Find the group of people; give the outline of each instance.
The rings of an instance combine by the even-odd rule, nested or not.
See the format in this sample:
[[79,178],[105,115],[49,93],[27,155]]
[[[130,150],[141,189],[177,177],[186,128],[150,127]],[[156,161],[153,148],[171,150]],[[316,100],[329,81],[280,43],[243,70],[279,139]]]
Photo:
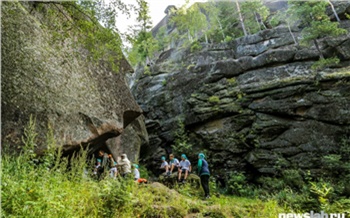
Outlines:
[[98,151],[98,155],[95,168],[94,170],[94,174],[97,175],[98,179],[100,179],[104,172],[108,172],[111,178],[116,178],[120,176],[124,178],[131,176],[133,176],[134,180],[140,183],[144,183],[145,179],[140,178],[139,166],[136,164],[131,164],[126,154],[122,154],[118,163],[115,161],[112,155],[107,153],[102,150]]
[[[129,177],[133,177],[134,180],[139,183],[147,183],[147,179],[140,178],[139,166],[136,164],[131,164],[126,154],[122,154],[117,164],[112,155],[100,150],[98,153],[94,174],[97,175],[98,179],[101,179],[101,177],[105,172],[109,173],[110,177],[115,178],[119,176],[124,178]],[[162,156],[161,159],[162,163],[160,168],[164,170],[165,176],[170,176],[174,171],[178,173],[178,182],[185,183],[188,176],[192,169],[191,163],[185,154],[181,154],[181,161],[175,158],[174,154],[169,154],[169,164],[166,160],[165,156]],[[205,194],[205,198],[209,198],[209,181],[210,173],[208,164],[203,153],[199,153],[197,166],[198,170],[198,175],[200,176],[201,184],[203,188]],[[182,174],[184,178],[182,180]]]
[[[171,176],[172,173],[177,170],[178,172],[178,182],[185,183],[189,173],[191,173],[192,169],[191,163],[190,162],[185,154],[181,154],[181,161],[174,157],[174,154],[170,154],[169,157],[169,164],[166,160],[165,156],[162,156],[161,159],[162,162],[160,168],[165,171],[165,173],[164,171],[165,176]],[[199,153],[198,156],[198,161],[197,166],[198,170],[198,174],[200,177],[202,187],[205,193],[205,198],[209,198],[209,181],[210,173],[208,163],[205,159],[205,155],[203,153]],[[182,180],[182,175],[184,175],[184,177]]]

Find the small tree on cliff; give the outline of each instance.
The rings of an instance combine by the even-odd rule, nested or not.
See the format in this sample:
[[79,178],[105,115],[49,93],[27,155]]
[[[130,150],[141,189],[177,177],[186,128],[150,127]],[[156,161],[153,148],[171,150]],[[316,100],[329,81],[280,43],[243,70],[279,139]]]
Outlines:
[[148,3],[144,0],[137,0],[138,7],[137,11],[138,15],[136,19],[138,24],[128,28],[130,32],[126,37],[133,47],[127,51],[128,55],[128,58],[132,65],[135,65],[140,62],[149,61],[149,60],[157,49],[157,42],[153,37],[151,32],[152,24],[151,18],[149,15],[149,7]]
[[201,6],[197,3],[193,4],[192,6],[188,7],[189,1],[185,1],[187,2],[182,7],[177,10],[175,15],[171,18],[170,22],[176,25],[176,27],[178,30],[182,39],[186,42],[193,42],[199,38],[200,34],[200,33],[204,33],[207,31],[208,27],[208,23],[206,17],[202,12],[202,10]]
[[252,0],[250,1],[246,1],[241,4],[241,8],[244,19],[245,25],[248,32],[248,33],[252,34],[257,32],[263,29],[267,29],[263,22],[263,20],[264,22],[269,14],[269,9],[263,4],[262,0]]
[[173,153],[183,153],[188,154],[191,152],[192,148],[192,144],[190,144],[188,135],[185,128],[185,125],[182,119],[180,118],[179,118],[177,123],[178,127],[175,133],[175,139],[173,147],[172,145]]
[[346,30],[338,27],[340,23],[336,22],[331,22],[329,18],[326,13],[326,8],[329,3],[325,0],[321,1],[317,0],[310,0],[308,1],[288,1],[289,8],[287,12],[291,14],[295,23],[300,22],[299,27],[300,25],[303,29],[301,33],[302,35],[302,40],[301,42],[307,45],[314,44],[318,52],[320,57],[320,61],[324,61],[325,59],[321,51],[318,40],[325,37],[334,36],[338,36],[346,33]]

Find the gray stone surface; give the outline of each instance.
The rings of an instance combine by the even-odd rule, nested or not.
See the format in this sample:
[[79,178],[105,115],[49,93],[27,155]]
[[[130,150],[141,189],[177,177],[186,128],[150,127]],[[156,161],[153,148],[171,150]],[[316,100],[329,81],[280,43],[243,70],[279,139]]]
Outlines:
[[[132,146],[137,155],[141,144],[147,135],[141,126],[142,121],[138,120],[139,124],[133,122],[142,112],[141,108],[136,103],[125,80],[125,73],[132,69],[123,57],[121,61],[120,72],[115,72],[103,61],[92,61],[87,59],[87,51],[68,34],[65,38],[54,40],[61,27],[56,25],[56,30],[52,30],[54,24],[46,11],[52,10],[57,12],[57,7],[51,4],[44,4],[41,10],[32,8],[30,3],[20,2],[4,2],[1,7],[2,15],[1,25],[2,33],[1,44],[2,48],[1,91],[2,145],[14,149],[21,145],[21,138],[24,127],[32,114],[36,118],[39,146],[38,152],[45,147],[45,136],[48,124],[52,126],[58,145],[63,146],[64,153],[73,151],[83,144],[103,145],[107,139],[119,136],[124,130],[125,135],[120,137],[125,143],[121,146]],[[124,137],[138,137],[140,133],[146,134],[129,142]],[[69,22],[63,19],[62,23]]]
[[[150,136],[150,143],[144,153],[141,153],[141,161],[149,166],[158,167],[160,157],[171,152],[171,146],[174,142],[178,118],[183,119],[193,148],[189,158],[192,162],[196,162],[198,151],[205,151],[214,174],[243,170],[254,176],[260,174],[277,174],[284,168],[309,169],[315,173],[322,168],[320,160],[324,155],[337,152],[342,139],[350,133],[350,71],[349,64],[350,34],[335,38],[320,40],[321,47],[326,55],[331,51],[341,59],[341,65],[337,68],[315,71],[310,68],[318,57],[315,47],[306,48],[295,45],[287,28],[282,26],[264,31],[226,43],[203,46],[202,50],[192,54],[186,49],[175,49],[165,52],[151,69],[152,75],[148,76],[143,75],[143,67],[136,70],[137,81],[132,90],[138,102],[145,112],[146,126]],[[293,32],[298,36],[299,32]]]

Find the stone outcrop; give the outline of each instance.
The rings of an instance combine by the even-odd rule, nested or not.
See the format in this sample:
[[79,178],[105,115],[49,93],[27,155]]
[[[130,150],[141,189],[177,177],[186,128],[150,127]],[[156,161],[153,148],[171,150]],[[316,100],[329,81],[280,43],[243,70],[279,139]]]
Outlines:
[[[193,147],[189,160],[197,160],[196,154],[200,151],[206,151],[210,163],[215,174],[243,170],[253,175],[264,174],[277,174],[279,169],[291,168],[306,169],[317,175],[322,167],[320,161],[324,155],[338,152],[343,139],[347,139],[350,132],[350,34],[320,40],[321,50],[326,57],[336,56],[342,61],[339,65],[323,70],[315,71],[310,68],[319,57],[315,47],[308,48],[295,45],[287,27],[279,27],[262,31],[256,34],[240,38],[227,43],[216,44],[207,46],[203,44],[201,50],[193,53],[187,48],[172,49],[162,53],[154,65],[149,67],[151,74],[146,76],[144,67],[137,68],[137,82],[133,87],[133,91],[139,104],[145,113],[146,125],[150,139],[150,145],[142,148],[141,161],[155,167],[159,166],[160,156],[171,152],[179,119],[183,121]],[[349,30],[349,21],[343,21],[342,26]],[[299,29],[293,29],[293,34],[299,39]]]
[[[36,118],[39,147],[38,153],[45,145],[45,136],[49,125],[53,128],[57,144],[63,146],[63,151],[69,153],[89,144],[93,145],[95,149],[106,146],[105,141],[112,138],[118,137],[122,145],[112,142],[108,142],[108,147],[120,149],[121,146],[127,146],[132,144],[133,148],[128,155],[135,156],[135,152],[139,152],[140,144],[147,140],[147,134],[142,127],[142,119],[137,119],[142,112],[131,93],[125,79],[125,74],[133,70],[124,58],[114,57],[120,64],[119,72],[113,71],[106,62],[88,60],[86,49],[67,33],[67,35],[62,35],[60,26],[67,22],[72,22],[59,4],[45,4],[35,7],[31,3],[19,2],[3,2],[2,7],[2,20],[1,24],[2,34],[1,42],[2,48],[2,73],[1,77],[2,87],[1,103],[2,109],[2,145],[15,149],[22,144],[21,137],[31,114]],[[132,143],[126,142],[125,137],[137,137],[141,133],[143,140],[134,139]],[[113,150],[116,156],[120,150]]]

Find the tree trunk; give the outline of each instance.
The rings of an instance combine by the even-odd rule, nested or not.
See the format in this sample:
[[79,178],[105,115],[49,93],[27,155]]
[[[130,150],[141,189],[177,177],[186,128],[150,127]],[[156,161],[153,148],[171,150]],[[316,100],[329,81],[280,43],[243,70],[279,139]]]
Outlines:
[[258,26],[259,30],[261,30],[261,26],[257,16],[256,12],[254,12],[254,16]]
[[313,41],[317,50],[319,53],[319,55],[320,59],[324,59],[324,57],[320,49],[318,44],[317,39],[314,39]]
[[219,17],[215,17],[218,23],[221,30],[222,36],[223,36],[223,40],[225,40],[226,36],[225,36],[223,28],[221,23],[219,19],[217,18]]
[[335,16],[337,21],[340,22],[341,21],[334,7],[334,6],[330,0],[328,0],[328,1]]
[[240,8],[240,4],[239,6],[238,0],[236,0],[237,11],[238,11],[240,22],[245,36],[246,36],[248,35],[245,27],[243,18]]
[[298,45],[299,45],[299,44],[296,39],[294,35],[291,30],[291,28],[289,23],[287,20],[287,23],[288,29],[292,37],[295,44]]
[[261,19],[259,19],[258,15],[255,11],[254,14],[256,21],[258,24],[260,30],[261,30],[261,26],[265,27],[264,28],[264,29],[268,29],[267,28],[264,23],[263,23]]

